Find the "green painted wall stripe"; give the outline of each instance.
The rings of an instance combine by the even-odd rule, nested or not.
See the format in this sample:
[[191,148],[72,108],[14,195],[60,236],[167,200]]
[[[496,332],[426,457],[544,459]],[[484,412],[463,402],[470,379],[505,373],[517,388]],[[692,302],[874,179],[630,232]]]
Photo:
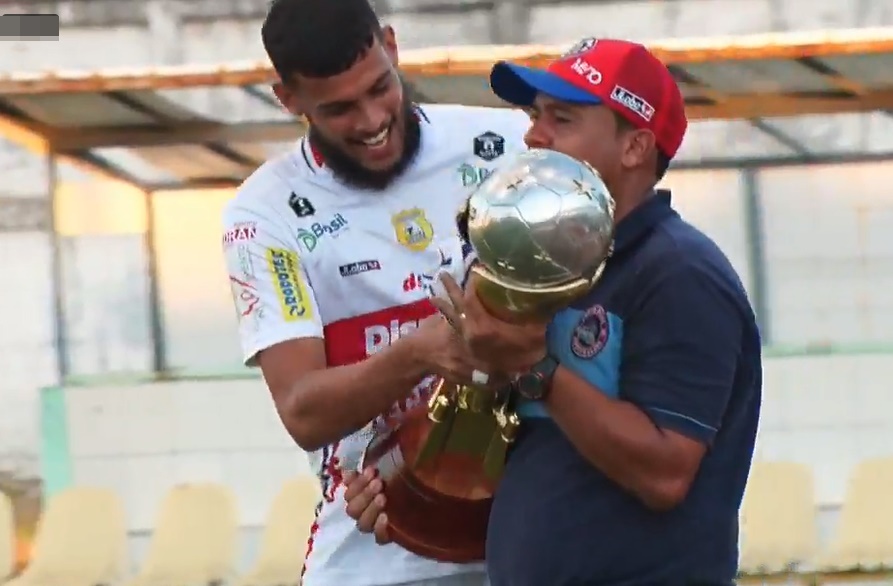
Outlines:
[[[45,497],[50,497],[73,484],[73,474],[69,440],[66,400],[66,387],[127,386],[187,381],[202,382],[225,380],[255,380],[263,384],[258,372],[240,366],[229,370],[223,369],[216,372],[182,370],[154,375],[147,373],[122,373],[103,376],[69,377],[65,382],[65,387],[51,387],[41,389],[41,468],[43,476]],[[893,344],[889,343],[867,344],[797,346],[773,345],[764,347],[763,355],[766,360],[801,357],[824,356],[893,355]]]
[[65,390],[60,387],[47,387],[40,390],[40,427],[41,433],[40,462],[43,481],[43,490],[45,499],[50,498],[73,484],[71,456],[69,446],[69,439],[67,415],[65,399]]

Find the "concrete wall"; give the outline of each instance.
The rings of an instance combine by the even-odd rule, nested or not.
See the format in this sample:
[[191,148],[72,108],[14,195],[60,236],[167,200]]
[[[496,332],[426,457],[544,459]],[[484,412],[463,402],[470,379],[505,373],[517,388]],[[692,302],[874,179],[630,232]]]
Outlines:
[[[893,286],[893,196],[887,187],[893,182],[893,164],[871,164],[763,170],[757,176],[763,210],[768,310],[766,331],[772,344],[798,348],[837,346],[866,351],[893,342],[893,304],[889,292]],[[94,186],[62,197],[65,323],[72,373],[81,377],[106,377],[124,372],[148,372],[151,361],[144,245],[141,234],[146,221],[141,195],[119,187]],[[218,246],[218,220],[228,192],[157,194],[155,212],[160,289],[169,366],[189,374],[240,370],[234,316]],[[9,285],[2,293],[6,327],[0,329],[0,397],[0,458],[23,458],[36,465],[38,426],[37,388],[54,382],[52,298],[48,281],[50,254],[46,236],[38,234],[0,235],[0,256]],[[753,293],[752,252],[745,228],[741,174],[734,171],[680,171],[670,174],[665,184],[675,189],[675,204],[687,218],[718,240]],[[845,389],[820,376],[809,396],[818,401]],[[813,362],[791,362],[802,366],[802,373],[785,380],[800,387],[814,369]],[[858,377],[888,379],[872,359]],[[869,403],[875,411],[888,410],[889,399],[874,393]],[[847,405],[869,399],[847,400]],[[829,450],[844,445],[834,441]]]
[[[162,383],[128,383],[64,388],[71,482],[109,487],[120,493],[127,504],[132,530],[149,530],[164,490],[184,481],[211,481],[225,483],[237,491],[244,524],[261,525],[272,499],[282,482],[296,475],[309,473],[306,458],[283,430],[268,393],[260,378]],[[766,460],[791,460],[808,464],[816,471],[819,503],[838,504],[844,496],[845,482],[852,465],[863,459],[893,453],[893,410],[876,407],[889,404],[893,364],[889,356],[768,358],[765,363],[765,399],[757,457]]]
[[[241,566],[246,568],[257,547],[257,538],[273,498],[284,480],[309,473],[306,457],[285,435],[262,381],[250,379],[64,388],[64,421],[47,422],[68,427],[67,449],[50,450],[51,456],[68,460],[66,482],[111,488],[121,495],[129,515],[132,561],[137,565],[144,555],[159,503],[168,489],[181,482],[216,481],[233,488],[241,510]],[[858,460],[893,452],[893,411],[877,407],[889,404],[893,364],[889,356],[842,357],[768,358],[765,364],[765,401],[757,454],[757,459],[798,461],[809,465],[816,471],[821,527],[826,537],[833,528],[834,511],[842,500],[848,475]]]
[[[531,9],[529,31],[514,31],[512,35],[522,42],[551,43],[571,42],[582,36],[605,35],[643,40],[674,37],[696,37],[785,31],[893,25],[893,8],[888,3],[866,0],[683,0],[669,2],[658,0],[595,1],[589,3],[576,1],[539,3]],[[228,59],[263,58],[259,37],[260,20],[216,18],[211,22],[191,22],[178,29],[176,1],[151,0],[144,4],[150,26],[66,27],[57,43],[18,42],[5,44],[0,60],[0,69],[52,69],[76,67],[107,67],[159,63],[179,59],[189,62],[215,62]],[[432,15],[410,10],[409,2],[384,18],[394,25],[404,48],[432,46],[486,44],[494,42],[489,10],[469,10]],[[503,28],[520,25],[497,11],[495,25]],[[144,8],[138,3],[132,3],[135,11]]]
[[[826,503],[840,500],[846,475],[853,462],[892,450],[893,318],[893,194],[885,187],[893,182],[893,164],[862,165],[765,170],[758,175],[764,217],[770,342],[765,364],[765,406],[759,449],[761,457],[809,462],[818,473],[820,498]],[[160,385],[73,387],[65,395],[75,481],[114,483],[132,502],[134,527],[145,527],[162,489],[179,480],[215,479],[230,483],[241,492],[247,523],[257,523],[278,481],[302,469],[300,457],[281,430],[262,384],[256,380],[226,380],[200,383],[177,382]],[[170,364],[184,372],[239,371],[235,322],[215,234],[227,192],[197,194],[161,194],[156,204],[161,291]],[[145,295],[139,281],[135,237],[126,234],[104,235],[71,236],[79,281],[68,281],[71,334],[77,341],[71,361],[76,374],[97,377],[148,364],[148,343],[144,335]],[[744,205],[739,172],[675,172],[666,181],[682,214],[717,239],[752,291],[751,251],[742,221]],[[828,356],[788,356],[792,347],[819,349],[833,344],[850,352]],[[12,329],[37,341],[40,321],[22,319]],[[17,387],[30,396],[41,381],[21,377]],[[27,259],[15,258],[22,275],[29,276]],[[888,343],[889,354],[875,354]]]

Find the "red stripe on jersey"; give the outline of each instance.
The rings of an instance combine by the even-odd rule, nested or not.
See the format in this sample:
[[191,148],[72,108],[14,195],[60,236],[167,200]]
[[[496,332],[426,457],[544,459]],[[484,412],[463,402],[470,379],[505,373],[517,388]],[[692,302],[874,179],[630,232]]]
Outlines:
[[340,366],[357,363],[387,347],[401,336],[409,333],[418,327],[419,321],[435,314],[437,310],[427,298],[413,303],[389,308],[331,323],[324,327],[324,339],[328,366]]
[[[393,307],[331,323],[324,327],[324,338],[328,367],[357,363],[385,348],[401,336],[413,331],[420,321],[435,314],[437,310],[427,298],[414,303]],[[306,573],[307,562],[311,556],[319,529],[318,519],[324,502],[331,503],[335,501],[335,492],[344,483],[337,454],[339,441],[332,446],[323,447],[321,469],[317,471],[323,488],[323,500],[317,508],[308,539],[304,564],[301,571],[302,578]],[[406,409],[427,398],[430,388],[416,388],[412,395],[399,402],[386,414],[376,418],[378,427],[386,426],[393,421],[398,421]]]

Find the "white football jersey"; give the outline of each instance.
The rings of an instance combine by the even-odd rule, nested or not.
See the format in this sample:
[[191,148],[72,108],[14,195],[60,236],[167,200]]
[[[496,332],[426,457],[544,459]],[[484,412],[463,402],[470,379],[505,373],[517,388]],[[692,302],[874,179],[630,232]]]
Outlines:
[[[520,111],[448,105],[424,105],[416,110],[422,124],[420,152],[406,172],[384,191],[358,190],[339,182],[303,139],[294,150],[264,164],[245,182],[225,208],[223,246],[239,322],[240,338],[246,364],[253,365],[258,352],[287,340],[308,337],[323,338],[329,367],[356,363],[381,350],[435,312],[426,291],[432,275],[443,269],[459,273],[464,265],[455,219],[469,192],[511,153],[524,148],[523,136],[529,125],[528,117]],[[357,432],[310,455],[310,461],[322,484],[323,498],[308,542],[304,586],[379,586],[482,570],[482,566],[439,563],[416,556],[394,544],[379,547],[372,536],[360,534],[345,511],[341,470],[356,469],[372,434],[395,426],[407,409],[426,399],[432,385],[431,379],[421,381],[412,395]]]

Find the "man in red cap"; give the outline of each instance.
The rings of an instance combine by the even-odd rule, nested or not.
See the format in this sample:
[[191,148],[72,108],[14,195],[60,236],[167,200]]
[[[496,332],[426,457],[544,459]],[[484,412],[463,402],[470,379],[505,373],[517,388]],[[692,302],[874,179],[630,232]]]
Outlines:
[[[737,566],[738,513],[753,453],[761,400],[760,338],[754,315],[738,275],[715,243],[672,210],[669,192],[654,189],[680,147],[687,126],[683,98],[669,70],[642,45],[620,40],[586,39],[543,71],[503,62],[493,68],[490,85],[500,98],[531,111],[532,123],[526,137],[527,146],[557,150],[593,164],[602,176],[617,204],[614,252],[599,282],[586,297],[556,315],[546,328],[506,324],[486,314],[473,292],[446,281],[454,307],[440,307],[462,330],[464,345],[497,372],[521,372],[514,384],[524,425],[511,453],[490,516],[486,559],[492,586],[733,585]],[[386,504],[367,475],[352,479],[347,491],[348,511],[363,531],[374,531],[381,542],[387,539]]]
[[618,220],[652,194],[655,183],[662,178],[682,142],[687,126],[683,97],[669,70],[644,46],[626,41],[607,39],[584,39],[544,71],[506,62],[496,63],[491,74],[491,85],[497,96],[514,105],[530,110],[534,121],[527,135],[528,147],[554,149],[590,162],[601,174],[618,203]]

